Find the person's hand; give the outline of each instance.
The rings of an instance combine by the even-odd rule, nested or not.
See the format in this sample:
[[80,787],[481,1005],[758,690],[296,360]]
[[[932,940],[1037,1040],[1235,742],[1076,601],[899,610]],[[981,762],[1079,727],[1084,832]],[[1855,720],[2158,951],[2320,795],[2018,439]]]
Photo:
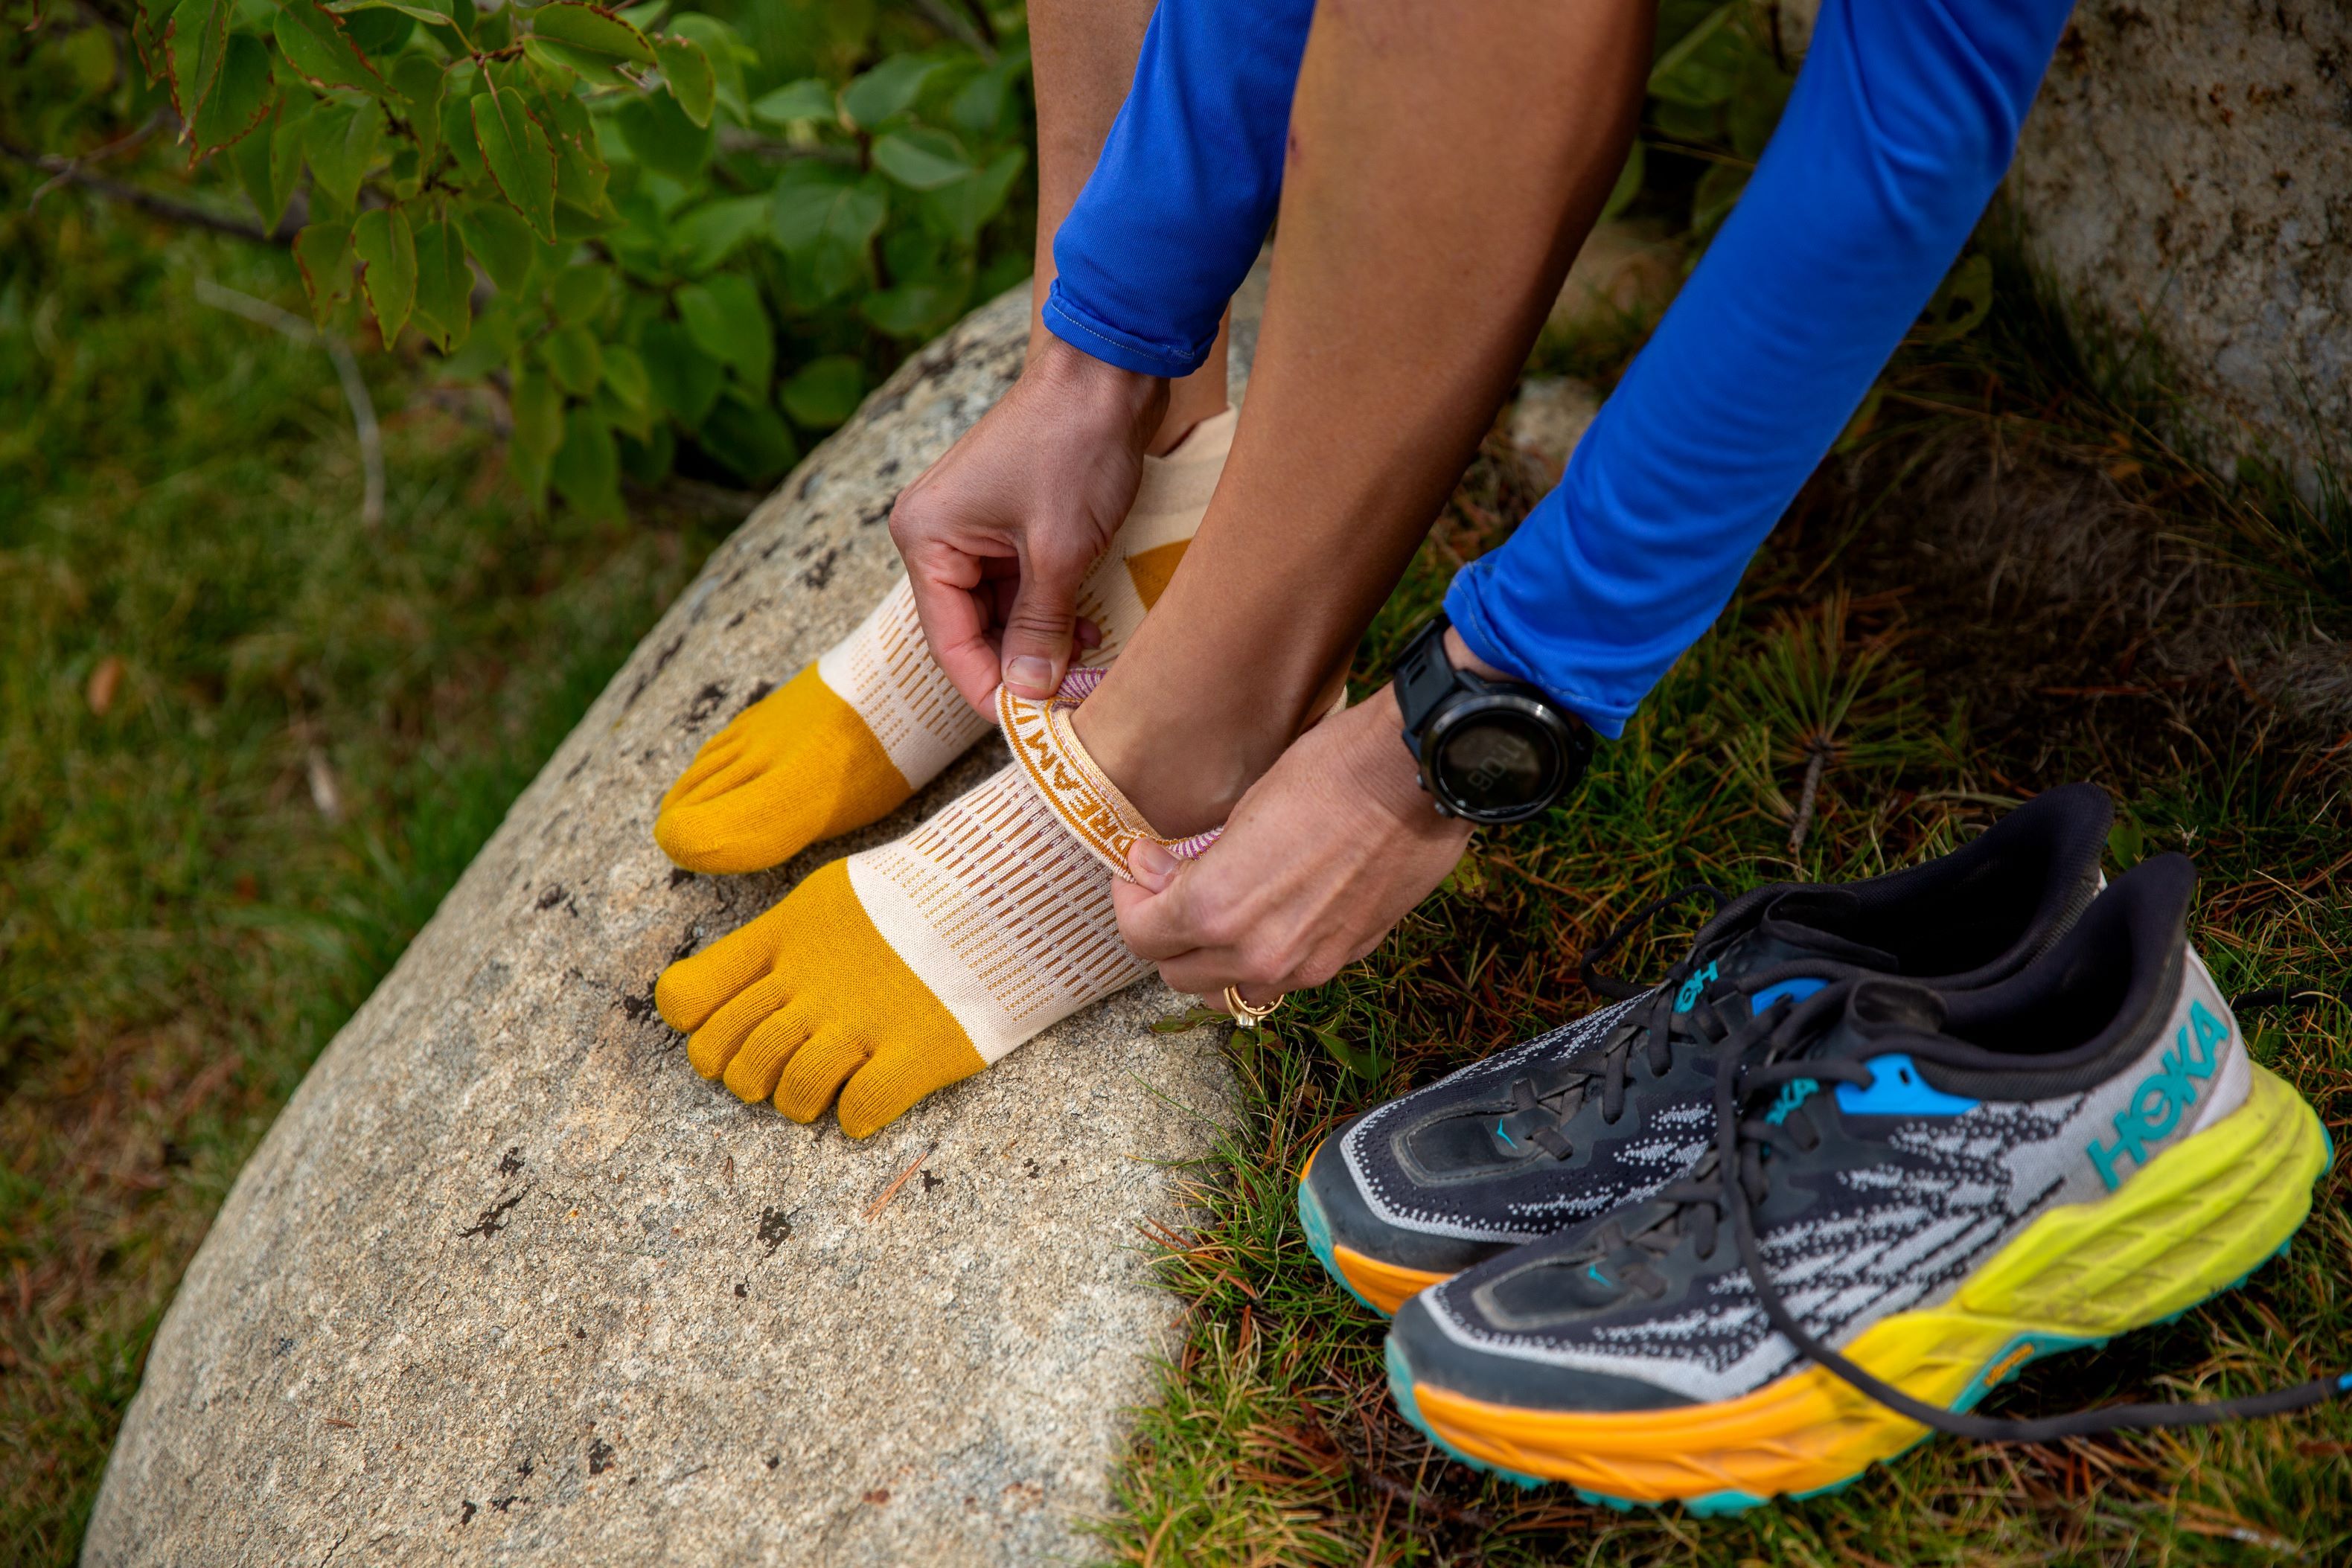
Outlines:
[[1059,685],[1080,632],[1074,605],[1086,572],[1110,542],[1136,497],[1144,451],[1167,403],[1167,382],[1118,369],[1040,332],[1020,380],[982,420],[898,497],[888,528],[908,570],[916,607],[933,654],[966,699],[985,713],[1000,680],[1018,695],[1043,700]]
[[1220,839],[1196,861],[1178,862],[1158,844],[1139,840],[1129,856],[1137,884],[1114,883],[1113,896],[1122,936],[1137,955],[1154,961],[1172,989],[1215,998],[1228,984],[1255,1003],[1322,983],[1367,953],[1459,862],[1471,832],[1468,823],[1439,816],[1401,738],[1402,720],[1391,687],[1385,687],[1362,704],[1321,722],[1297,741],[1241,800]]

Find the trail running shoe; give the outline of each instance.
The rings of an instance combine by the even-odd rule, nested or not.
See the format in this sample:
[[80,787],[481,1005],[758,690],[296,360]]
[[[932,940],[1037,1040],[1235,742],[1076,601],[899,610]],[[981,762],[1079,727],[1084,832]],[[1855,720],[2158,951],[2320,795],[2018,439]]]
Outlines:
[[[1354,1295],[1377,1311],[1392,1312],[1416,1291],[1519,1244],[1557,1231],[1653,1191],[1688,1167],[1707,1146],[1717,1043],[1775,1005],[1869,972],[1933,979],[1939,987],[1984,985],[2012,973],[2058,938],[2095,895],[2113,804],[2102,789],[2079,783],[2042,793],[1955,852],[1919,866],[1843,886],[1773,883],[1723,904],[1664,982],[1341,1124],[1307,1161],[1297,1197],[1302,1227],[1316,1256]],[[1629,915],[1601,951],[1675,896]],[[1588,956],[1585,977],[1599,988],[1633,989],[1593,976]]]
[[2285,1249],[2333,1154],[2317,1116],[2292,1089],[2248,1058],[2231,1010],[2183,936],[2194,872],[2176,854],[2147,862],[2117,881],[2046,956],[1994,987],[1956,994],[1880,978],[1841,983],[1728,1041],[1717,1078],[1723,1122],[1708,1156],[1688,1176],[1600,1220],[1507,1254],[1423,1291],[1399,1312],[1387,1344],[1391,1391],[1407,1417],[1457,1456],[1526,1481],[1566,1481],[1589,1500],[1622,1505],[1678,1500],[1701,1513],[1836,1489],[1936,1429],[2032,1441],[2121,1427],[2182,1425],[2295,1407],[2352,1387],[2352,1375],[2222,1405],[2126,1406],[2028,1423],[1960,1415],[2028,1361],[2178,1316]]

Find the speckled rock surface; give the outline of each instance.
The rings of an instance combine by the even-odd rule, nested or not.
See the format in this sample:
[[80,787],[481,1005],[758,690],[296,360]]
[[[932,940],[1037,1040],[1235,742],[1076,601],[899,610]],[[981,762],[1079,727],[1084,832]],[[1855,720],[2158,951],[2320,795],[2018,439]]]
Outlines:
[[[1144,1026],[1175,1004],[1156,981],[1078,1017],[863,1144],[743,1105],[696,1076],[649,999],[663,964],[759,913],[815,863],[905,828],[996,767],[986,745],[888,822],[756,878],[675,873],[649,838],[656,799],[707,734],[855,624],[898,570],[883,522],[892,497],[1002,393],[1022,358],[1025,301],[1007,296],[919,355],[723,546],[567,739],[392,973],[329,1047],[240,1176],[158,1333],[89,1526],[86,1564],[1043,1563],[1087,1557],[1076,1524],[1102,1506],[1130,1407],[1151,1395],[1150,1356],[1171,1343],[1172,1304],[1151,1284],[1139,1222],[1181,1223],[1182,1164],[1204,1152],[1232,1088],[1207,1034],[1154,1035]],[[1236,357],[1255,340],[1253,290]]]
[[2143,0],[2135,5],[2078,7],[2028,125],[2011,181],[2036,254],[2065,285],[2076,305],[2134,334],[2145,321],[2172,364],[2176,390],[2189,394],[2191,417],[2216,458],[2262,446],[2304,465],[2352,427],[2352,10],[2337,0]]

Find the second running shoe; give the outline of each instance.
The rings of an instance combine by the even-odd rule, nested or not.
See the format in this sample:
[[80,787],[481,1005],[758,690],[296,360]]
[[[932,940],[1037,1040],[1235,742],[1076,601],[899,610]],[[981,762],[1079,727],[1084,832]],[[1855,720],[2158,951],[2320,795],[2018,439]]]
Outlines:
[[2318,1117],[2291,1087],[2249,1059],[2231,1009],[2184,936],[2194,872],[2172,854],[2121,876],[2051,952],[1999,985],[1948,993],[1878,978],[1844,983],[1740,1033],[1717,1067],[1717,1135],[1691,1175],[1597,1221],[1502,1256],[1421,1293],[1398,1314],[1387,1345],[1392,1392],[1406,1416],[1456,1455],[1525,1481],[1566,1481],[1591,1501],[1681,1502],[1700,1513],[1836,1489],[1937,1429],[1980,1438],[2039,1441],[2105,1429],[2187,1425],[2296,1408],[2352,1388],[2352,1375],[2221,1404],[2121,1406],[2023,1423],[1965,1414],[2028,1361],[2168,1319],[2231,1286],[2288,1244],[2333,1154]]
[[1772,883],[1725,904],[1660,986],[1489,1058],[1340,1124],[1308,1159],[1297,1198],[1303,1229],[1317,1258],[1361,1301],[1386,1313],[1424,1287],[1526,1241],[1551,1234],[1657,1188],[1699,1158],[1711,1134],[1716,1046],[1756,1015],[1864,974],[1900,975],[1946,987],[1982,986],[2013,973],[2059,938],[2095,895],[2113,807],[2104,789],[2078,783],[2042,793],[1948,856],[1866,881],[1841,885]]

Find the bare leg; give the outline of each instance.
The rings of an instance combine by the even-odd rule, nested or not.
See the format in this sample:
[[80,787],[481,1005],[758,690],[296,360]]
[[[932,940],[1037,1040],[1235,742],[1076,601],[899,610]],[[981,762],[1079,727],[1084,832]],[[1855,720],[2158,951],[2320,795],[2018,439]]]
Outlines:
[[1487,428],[1621,166],[1638,117],[1655,7],[1646,0],[1563,6],[1551,0],[1497,0],[1466,14],[1444,0],[1323,0],[1316,14],[1295,99],[1273,277],[1246,411],[1215,498],[1181,568],[1117,666],[1075,719],[1095,758],[1162,833],[1182,835],[1215,825],[1312,719]]
[[[1034,0],[1028,11],[1037,105],[1039,160],[1039,215],[1033,289],[1032,349],[1045,331],[1038,316],[1055,274],[1052,240],[1087,181],[1131,82],[1154,0]],[[1192,375],[1171,383],[1168,406],[1148,451],[1156,455],[1169,452],[1195,424],[1226,408],[1227,330],[1221,329],[1206,362]]]

